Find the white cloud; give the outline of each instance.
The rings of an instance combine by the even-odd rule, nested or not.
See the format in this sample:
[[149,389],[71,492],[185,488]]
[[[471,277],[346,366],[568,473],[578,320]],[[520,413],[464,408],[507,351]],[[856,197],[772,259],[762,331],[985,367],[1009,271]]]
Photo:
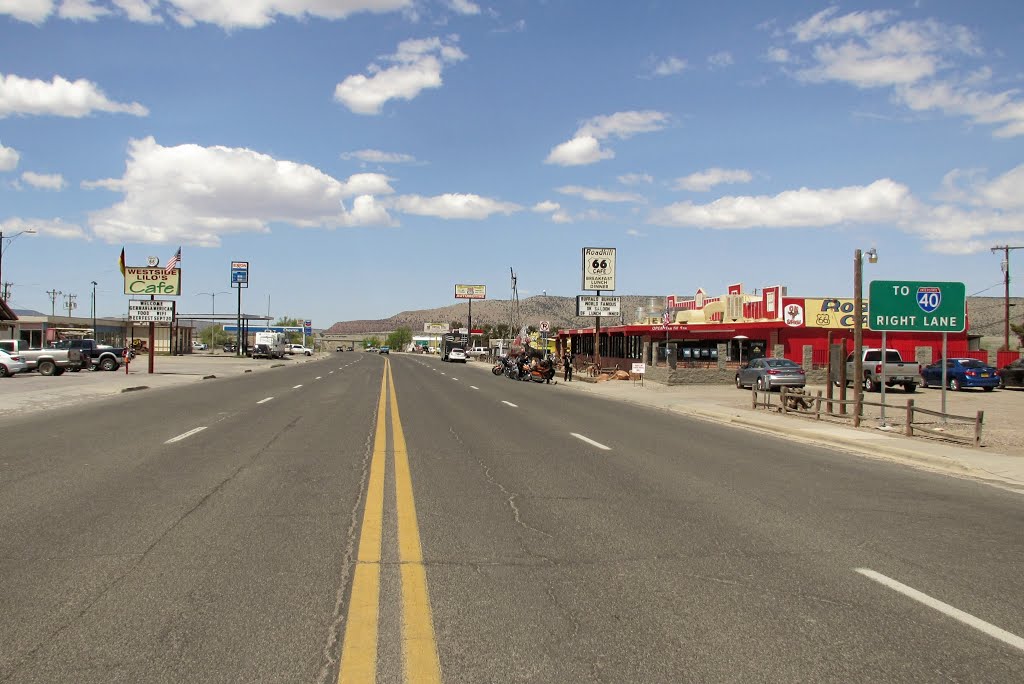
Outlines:
[[[249,28],[261,28],[273,23],[278,16],[299,20],[314,18],[338,20],[360,12],[382,13],[398,11],[412,11],[415,6],[414,0],[109,0],[118,14],[131,22],[154,24],[162,23],[169,17],[184,27],[192,27],[199,23],[207,23],[226,29]],[[54,0],[0,0],[0,15],[8,15],[17,20],[40,25],[52,15],[58,3]],[[114,10],[99,6],[96,0],[61,0],[57,16],[63,19],[92,21],[102,16],[115,14]],[[474,3],[467,0],[451,0],[450,5],[455,11],[466,14],[473,14]]]
[[62,190],[66,184],[62,175],[58,174],[41,174],[29,171],[25,171],[21,176],[21,179],[28,184],[39,189]]
[[[1024,210],[1024,163],[988,183],[981,185],[978,189],[979,200],[985,205],[997,209],[1013,209]],[[1019,227],[1024,231],[1024,223]]]
[[468,0],[449,0],[448,5],[456,13],[464,15],[477,15],[481,13],[480,7],[475,3]]
[[420,40],[410,40],[400,43],[396,53],[381,58],[381,62],[394,64],[388,67],[375,63],[370,65],[367,70],[370,75],[358,74],[349,76],[336,86],[333,98],[358,114],[378,114],[386,102],[393,99],[411,100],[428,88],[439,88],[442,84],[441,75],[444,67],[463,60],[467,57],[454,43],[458,37],[452,37],[445,40],[436,37]]
[[591,164],[604,159],[614,158],[614,151],[602,148],[599,141],[593,136],[586,135],[577,137],[553,147],[544,163],[565,166],[570,166]]
[[932,19],[896,22],[894,11],[857,12],[841,15],[833,6],[790,28],[798,49],[810,45],[810,54],[800,62],[810,65],[794,73],[799,80],[814,83],[833,81],[850,84],[858,88],[890,88],[894,101],[914,111],[938,111],[947,115],[963,117],[974,123],[995,126],[994,137],[1015,137],[1024,135],[1024,103],[1017,90],[990,93],[984,89],[993,79],[991,66],[966,64],[963,59],[981,57],[983,52],[971,30],[965,26],[947,25]]
[[806,42],[828,37],[851,34],[860,36],[864,35],[872,28],[889,20],[894,13],[890,11],[853,12],[839,17],[835,16],[838,11],[838,7],[834,6],[819,12],[808,19],[794,25],[789,31],[795,35],[797,42]]
[[109,9],[95,5],[93,0],[63,0],[58,11],[59,18],[75,21],[95,21],[101,17],[111,14]]
[[721,68],[732,65],[734,63],[734,59],[731,53],[727,51],[720,51],[708,57],[708,63],[711,68]]
[[572,139],[553,147],[544,163],[566,166],[591,164],[601,160],[615,157],[614,151],[601,147],[600,141],[614,136],[620,139],[627,139],[635,134],[661,130],[668,124],[670,117],[666,113],[651,110],[618,112],[614,114],[598,116],[583,122]]
[[0,15],[8,15],[19,21],[35,24],[42,24],[52,12],[54,4],[52,0],[0,0]]
[[411,155],[400,153],[393,153],[370,149],[365,149],[352,152],[343,153],[340,158],[347,159],[357,159],[363,162],[381,164],[414,164],[417,160]]
[[622,184],[632,186],[643,184],[649,184],[653,183],[653,178],[650,174],[631,173],[617,176],[617,180]]
[[0,172],[14,170],[17,166],[20,159],[20,155],[18,151],[0,144]]
[[752,180],[751,172],[740,169],[725,169],[714,167],[676,179],[674,189],[703,192],[708,191],[716,185],[723,184],[748,183]]
[[632,237],[645,237],[648,235],[636,229],[627,229],[626,234]]
[[654,67],[652,73],[656,76],[668,76],[677,74],[683,72],[687,67],[687,61],[676,57],[669,57],[658,62]]
[[13,75],[0,74],[0,119],[12,115],[48,115],[81,118],[97,111],[113,113],[125,113],[137,116],[148,116],[148,110],[139,103],[128,104],[113,102],[92,82],[82,79],[73,82],[56,75],[51,82],[34,79],[28,79]]
[[60,219],[26,219],[15,217],[11,217],[0,223],[0,230],[9,233],[19,232],[31,229],[36,231],[40,235],[62,239],[89,239],[85,230],[77,224],[65,223]]
[[579,196],[589,201],[614,203],[635,202],[643,202],[644,198],[638,194],[620,192],[608,191],[601,189],[572,185],[560,187],[556,189],[558,193],[569,195]]
[[430,197],[415,195],[400,196],[390,201],[389,206],[400,212],[422,216],[429,216],[446,219],[470,219],[481,220],[498,213],[507,215],[520,211],[522,207],[513,203],[503,202],[473,194],[464,194],[448,193]]
[[[271,223],[285,223],[300,227],[335,227],[394,224],[384,209],[369,193],[387,194],[393,192],[386,177],[379,174],[357,174],[342,182],[308,165],[279,160],[245,148],[207,147],[191,144],[163,147],[152,138],[131,141],[124,176],[83,183],[84,188],[101,188],[122,193],[124,198],[113,206],[90,214],[89,221],[96,235],[109,242],[176,242],[217,247],[223,235],[244,232],[268,232]],[[352,212],[345,211],[344,199],[355,197]]]
[[559,203],[547,200],[538,203],[533,206],[531,210],[538,213],[549,213],[557,211],[561,208]]
[[653,211],[649,219],[651,224],[684,227],[704,227],[720,229],[741,229],[759,227],[781,228],[790,227],[818,227],[840,224],[904,220],[914,212],[916,203],[906,186],[888,179],[880,179],[867,186],[852,186],[835,189],[802,189],[783,192],[774,196],[726,196],[704,205],[682,202]]
[[785,64],[790,62],[793,58],[791,54],[787,49],[780,47],[773,47],[768,50],[765,55],[765,59],[770,62]]
[[[158,24],[163,22],[163,18],[155,12],[154,4],[147,0],[113,0],[113,2],[122,12],[126,18],[133,22],[151,24]],[[195,4],[211,5],[209,2],[203,3],[203,0],[198,0]],[[193,25],[187,21],[182,21],[184,25]],[[214,0],[213,5],[215,7],[220,4]]]

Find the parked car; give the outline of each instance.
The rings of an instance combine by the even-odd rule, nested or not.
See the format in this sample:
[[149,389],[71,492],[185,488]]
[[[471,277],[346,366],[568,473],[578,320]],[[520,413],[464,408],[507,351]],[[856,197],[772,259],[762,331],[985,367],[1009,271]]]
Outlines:
[[223,345],[223,351],[226,353],[234,353],[238,351],[237,343],[232,342],[228,342]]
[[489,355],[489,349],[486,347],[479,346],[477,347],[473,347],[466,352],[466,355],[471,358],[476,358]]
[[6,351],[0,348],[0,377],[8,377],[18,373],[27,372],[28,366],[17,354],[10,354]]
[[921,369],[922,387],[942,387],[942,379],[943,363],[945,363],[948,389],[956,391],[970,387],[981,387],[985,391],[991,391],[1000,384],[1000,379],[997,369],[973,358],[951,358],[944,361],[940,360]]
[[389,354],[390,350],[389,346],[381,346],[379,349],[379,354]]
[[296,354],[310,356],[312,353],[312,349],[306,347],[301,344],[287,344],[285,347],[285,353],[292,355]]
[[753,386],[760,390],[771,390],[780,386],[799,387],[804,387],[806,383],[806,374],[803,368],[791,360],[778,358],[759,358],[753,360],[747,365],[740,368],[735,377],[735,386],[740,389]]
[[447,361],[452,362],[457,362],[466,363],[467,357],[465,350],[461,348],[456,347],[449,349]]
[[192,347],[193,351],[204,351],[208,349],[208,344],[198,341],[192,341]]
[[1024,358],[1013,361],[999,370],[1000,388],[1006,388],[1010,387],[1017,388],[1024,388]]

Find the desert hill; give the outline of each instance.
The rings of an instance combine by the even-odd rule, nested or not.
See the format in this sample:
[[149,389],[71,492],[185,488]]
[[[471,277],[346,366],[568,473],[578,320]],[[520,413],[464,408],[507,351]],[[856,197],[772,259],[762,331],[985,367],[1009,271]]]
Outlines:
[[[415,334],[422,331],[425,323],[449,323],[455,321],[467,321],[468,301],[444,307],[400,312],[386,319],[345,321],[333,324],[326,333],[355,334],[393,331],[400,327],[407,327]],[[594,319],[575,316],[575,297],[537,295],[519,301],[517,318],[520,325],[538,326],[541,320],[549,321],[552,329],[591,327]],[[968,297],[968,314],[971,333],[986,336],[1001,336],[1003,332],[1004,305],[1002,297]],[[511,309],[509,300],[490,299],[473,301],[473,325],[509,323]],[[652,306],[659,314],[664,304],[664,297],[625,295],[620,297],[623,320],[628,323],[635,320],[638,307]],[[1011,322],[1020,323],[1024,317],[1024,298],[1011,296]],[[606,319],[606,323],[616,325],[619,319]]]

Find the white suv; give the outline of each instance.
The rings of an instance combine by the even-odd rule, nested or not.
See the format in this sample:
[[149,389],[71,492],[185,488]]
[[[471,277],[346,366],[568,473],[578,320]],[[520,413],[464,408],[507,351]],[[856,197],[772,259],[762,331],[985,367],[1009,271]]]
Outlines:
[[300,344],[286,344],[285,354],[303,354],[307,356],[312,356],[313,350],[304,346]]
[[489,355],[489,349],[486,347],[471,347],[466,353],[467,356],[471,358],[477,358],[483,356]]

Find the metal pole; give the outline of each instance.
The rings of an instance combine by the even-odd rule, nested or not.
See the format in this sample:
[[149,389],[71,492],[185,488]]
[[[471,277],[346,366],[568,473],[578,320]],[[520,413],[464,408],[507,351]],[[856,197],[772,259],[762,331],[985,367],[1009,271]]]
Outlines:
[[93,338],[98,342],[98,338],[96,326],[96,291],[97,281],[91,281],[92,287],[92,295],[91,302],[92,318]]
[[854,376],[853,380],[855,407],[854,426],[859,426],[863,405],[863,365],[862,361],[863,347],[862,330],[863,326],[862,277],[862,250],[856,249],[854,257]]
[[[155,322],[149,322],[149,350],[148,373],[152,375],[155,371]],[[150,295],[150,301],[155,300],[155,295]]]
[[[594,352],[594,359],[599,369],[601,365],[600,352],[600,316],[595,316],[595,330],[594,343],[595,347]],[[601,292],[597,290],[598,308],[600,308],[600,299]]]
[[881,382],[880,386],[881,396],[881,412],[880,427],[886,427],[885,410],[886,378],[887,346],[887,333],[883,329],[882,333],[881,352]]
[[241,284],[237,284],[238,295],[237,300],[236,331],[236,356],[241,358],[243,345],[242,340],[241,317]]
[[943,414],[943,422],[946,423],[946,403],[947,381],[947,347],[948,333],[943,332],[942,339],[942,376],[941,411]]

